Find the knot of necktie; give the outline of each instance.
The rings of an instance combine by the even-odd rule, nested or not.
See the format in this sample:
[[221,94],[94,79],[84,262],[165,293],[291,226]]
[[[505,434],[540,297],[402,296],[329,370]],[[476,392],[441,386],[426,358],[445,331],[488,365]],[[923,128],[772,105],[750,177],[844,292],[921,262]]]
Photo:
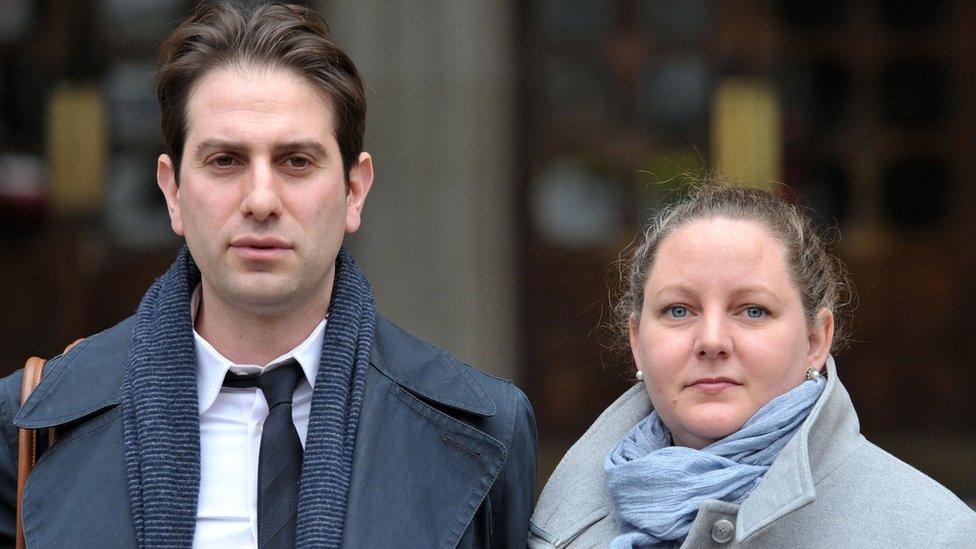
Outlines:
[[280,363],[268,366],[261,374],[238,374],[228,371],[225,376],[223,383],[223,387],[242,388],[261,388],[270,409],[275,406],[292,401],[294,392],[298,384],[304,377],[304,373],[299,363],[292,357]]
[[267,401],[269,409],[284,403],[291,403],[296,387],[303,377],[303,372],[299,364],[295,359],[291,358],[277,366],[272,366],[265,370],[257,379],[257,387],[261,389]]

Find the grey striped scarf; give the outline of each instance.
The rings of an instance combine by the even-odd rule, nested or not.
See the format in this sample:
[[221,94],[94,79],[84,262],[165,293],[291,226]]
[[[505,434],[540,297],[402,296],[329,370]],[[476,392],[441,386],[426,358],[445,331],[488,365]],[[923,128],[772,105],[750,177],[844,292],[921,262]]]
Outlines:
[[[189,297],[202,276],[185,246],[172,266],[148,291],[139,306],[128,362],[124,371],[122,396],[125,460],[129,482],[130,505],[139,547],[190,547],[194,533],[200,477],[200,440],[194,351]],[[317,381],[314,389],[300,485],[297,542],[299,547],[340,547],[344,523],[355,439],[364,394],[366,374],[376,322],[376,315],[370,285],[349,252],[344,247],[337,258],[335,279]]]

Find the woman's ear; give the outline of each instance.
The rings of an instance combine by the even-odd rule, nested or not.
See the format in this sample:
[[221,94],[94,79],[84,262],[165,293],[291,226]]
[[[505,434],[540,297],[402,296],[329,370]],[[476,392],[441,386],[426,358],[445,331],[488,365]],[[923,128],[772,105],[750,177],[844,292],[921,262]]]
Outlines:
[[808,342],[809,346],[807,358],[808,362],[808,368],[812,367],[819,369],[823,366],[830,351],[834,330],[834,318],[832,312],[826,308],[822,308],[818,314],[809,330],[808,337]]
[[628,331],[630,347],[634,362],[638,370],[643,370],[643,363],[640,352],[639,337],[639,317],[635,314],[631,314],[628,323]]

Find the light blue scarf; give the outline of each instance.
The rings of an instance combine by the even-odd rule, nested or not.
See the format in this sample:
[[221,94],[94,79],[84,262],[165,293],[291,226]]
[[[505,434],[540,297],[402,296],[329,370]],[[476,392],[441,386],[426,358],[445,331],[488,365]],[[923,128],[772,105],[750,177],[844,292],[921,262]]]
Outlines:
[[611,542],[611,549],[642,548],[669,541],[681,542],[688,534],[699,508],[705,500],[718,500],[735,503],[744,501],[803,422],[825,387],[827,381],[822,377],[815,381],[806,381],[791,391],[772,400],[755,413],[738,431],[700,450],[670,445],[670,434],[655,411],[636,425],[607,455],[604,465],[618,523],[622,533]]

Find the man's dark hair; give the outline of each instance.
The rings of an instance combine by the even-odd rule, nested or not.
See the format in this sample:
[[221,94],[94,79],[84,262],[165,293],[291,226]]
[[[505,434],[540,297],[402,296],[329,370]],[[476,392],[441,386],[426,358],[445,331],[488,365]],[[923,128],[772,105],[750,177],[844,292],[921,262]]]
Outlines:
[[248,8],[225,2],[200,5],[161,45],[157,60],[157,94],[162,113],[161,119],[165,151],[172,159],[177,180],[187,131],[187,102],[193,87],[199,78],[214,68],[264,67],[288,69],[304,77],[328,98],[335,116],[335,133],[347,178],[363,147],[366,110],[363,81],[351,59],[330,36],[327,24],[316,12],[306,6],[274,4]]

